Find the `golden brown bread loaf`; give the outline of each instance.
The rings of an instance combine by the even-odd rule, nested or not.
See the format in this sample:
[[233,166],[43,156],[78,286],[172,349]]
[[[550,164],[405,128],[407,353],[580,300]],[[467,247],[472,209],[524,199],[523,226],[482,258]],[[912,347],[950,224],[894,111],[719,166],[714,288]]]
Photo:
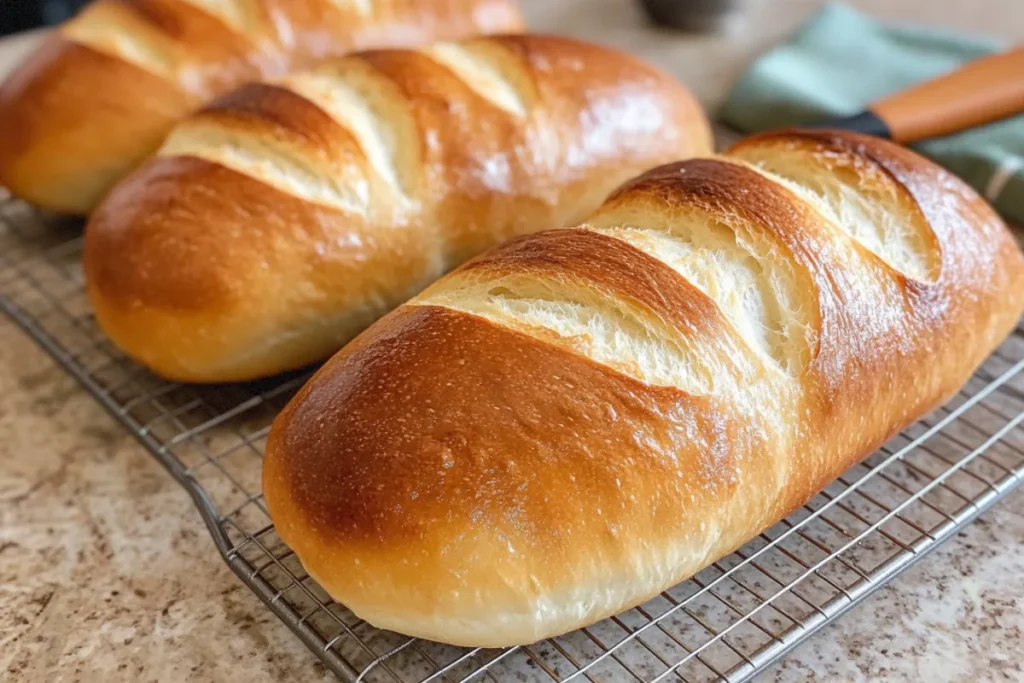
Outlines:
[[160,145],[173,123],[212,97],[245,82],[279,75],[323,58],[372,47],[408,46],[484,33],[515,32],[522,26],[514,0],[207,0],[98,0],[65,24],[0,86],[0,185],[44,208],[66,213],[87,214],[108,189]]
[[262,488],[277,531],[329,594],[374,625],[407,634],[469,646],[509,646],[569,631],[643,602],[736,548],[797,507],[887,438],[953,394],[1016,323],[1024,306],[1024,259],[999,218],[964,182],[895,144],[852,134],[788,131],[747,139],[722,157],[671,164],[651,171],[622,187],[582,227],[542,232],[510,241],[453,272],[367,330],[323,367],[280,414],[269,434]]
[[118,186],[95,212],[86,230],[85,267],[90,295],[100,325],[117,345],[159,374],[173,379],[202,382],[240,380],[276,373],[328,357],[365,326],[465,259],[524,231],[575,224],[593,210],[622,181],[661,162],[710,150],[710,132],[698,105],[682,84],[623,53],[568,39],[537,36],[506,36],[435,45],[423,50],[379,51],[333,61],[275,84],[253,84],[228,95],[177,125],[158,155]]

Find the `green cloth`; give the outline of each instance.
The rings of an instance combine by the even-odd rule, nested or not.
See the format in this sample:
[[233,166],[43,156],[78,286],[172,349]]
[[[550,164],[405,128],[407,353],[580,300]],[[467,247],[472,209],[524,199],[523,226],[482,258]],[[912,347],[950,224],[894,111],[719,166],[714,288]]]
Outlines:
[[[883,96],[947,72],[967,62],[1005,48],[997,41],[919,27],[886,26],[843,5],[829,5],[805,24],[789,42],[778,47],[759,59],[735,84],[719,114],[722,121],[746,133],[801,124],[858,113]],[[1019,116],[949,136],[912,145],[915,149],[957,173],[994,204],[1005,217],[1018,223],[1024,222],[1024,116]]]

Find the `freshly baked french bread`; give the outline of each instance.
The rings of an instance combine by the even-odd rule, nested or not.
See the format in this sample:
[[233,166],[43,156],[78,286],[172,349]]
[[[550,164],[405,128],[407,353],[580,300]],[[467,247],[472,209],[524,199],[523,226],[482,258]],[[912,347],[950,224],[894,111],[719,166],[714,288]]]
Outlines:
[[0,185],[45,209],[74,214],[88,213],[111,186],[159,146],[173,123],[212,97],[250,80],[276,76],[324,58],[371,47],[408,46],[484,33],[515,32],[522,26],[514,0],[201,0],[98,0],[65,24],[0,87]]
[[375,626],[460,645],[497,647],[530,642],[583,626],[643,602],[738,547],[790,512],[892,435],[952,395],[1016,324],[1024,306],[1024,260],[1004,225],[967,185],[926,160],[890,142],[841,132],[784,132],[747,139],[724,156],[664,165],[624,185],[582,227],[542,232],[510,241],[463,266],[378,322],[322,367],[276,419],[266,447],[262,489],[277,531],[329,594]]
[[575,224],[587,215],[623,180],[669,159],[708,152],[711,143],[708,124],[688,90],[668,76],[625,54],[568,39],[536,36],[507,36],[436,45],[424,50],[378,51],[333,61],[273,84],[254,84],[232,93],[176,126],[157,156],[119,185],[95,212],[86,230],[85,265],[89,291],[98,322],[118,346],[163,377],[198,382],[245,380],[286,370],[329,357],[361,329],[465,259],[524,231]]

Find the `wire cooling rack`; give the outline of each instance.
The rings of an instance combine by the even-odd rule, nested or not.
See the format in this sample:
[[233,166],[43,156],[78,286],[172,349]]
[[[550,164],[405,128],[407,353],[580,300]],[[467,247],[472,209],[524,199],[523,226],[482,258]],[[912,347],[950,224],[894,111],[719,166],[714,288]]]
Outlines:
[[224,559],[239,576],[332,671],[348,681],[580,680],[605,681],[744,681],[870,594],[1014,488],[1024,476],[1024,356],[1024,330],[1018,329],[949,404],[917,423],[833,483],[801,509],[739,550],[643,605],[588,628],[530,646],[501,650],[452,647],[377,630],[325,595],[275,533],[260,494],[261,455],[272,418],[307,377],[301,372],[251,384],[198,387],[162,381],[119,354],[96,328],[83,291],[80,224],[49,220],[10,197],[0,197],[0,307],[142,442],[190,494]]

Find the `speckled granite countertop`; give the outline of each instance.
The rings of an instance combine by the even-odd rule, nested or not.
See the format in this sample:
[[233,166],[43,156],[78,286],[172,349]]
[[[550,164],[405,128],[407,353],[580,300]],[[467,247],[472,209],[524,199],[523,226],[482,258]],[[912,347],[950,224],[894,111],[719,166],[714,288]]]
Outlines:
[[[301,681],[334,680],[294,636],[236,579],[219,557],[189,499],[151,457],[38,348],[7,320],[0,321],[0,679],[14,681]],[[762,679],[768,681],[843,680],[927,680],[931,681],[1024,680],[1024,493],[1018,491],[948,543],[777,664]],[[631,49],[673,68],[707,102],[716,103],[724,87],[756,52],[779,39],[819,4],[816,0],[763,0],[751,9],[754,32],[688,41],[642,28],[628,0],[523,1],[533,27],[599,39]],[[1021,42],[1024,20],[1020,0],[988,0],[984,3],[936,3],[929,0],[863,0],[857,4],[877,13],[993,33]],[[0,42],[0,71],[28,44],[31,40]]]

